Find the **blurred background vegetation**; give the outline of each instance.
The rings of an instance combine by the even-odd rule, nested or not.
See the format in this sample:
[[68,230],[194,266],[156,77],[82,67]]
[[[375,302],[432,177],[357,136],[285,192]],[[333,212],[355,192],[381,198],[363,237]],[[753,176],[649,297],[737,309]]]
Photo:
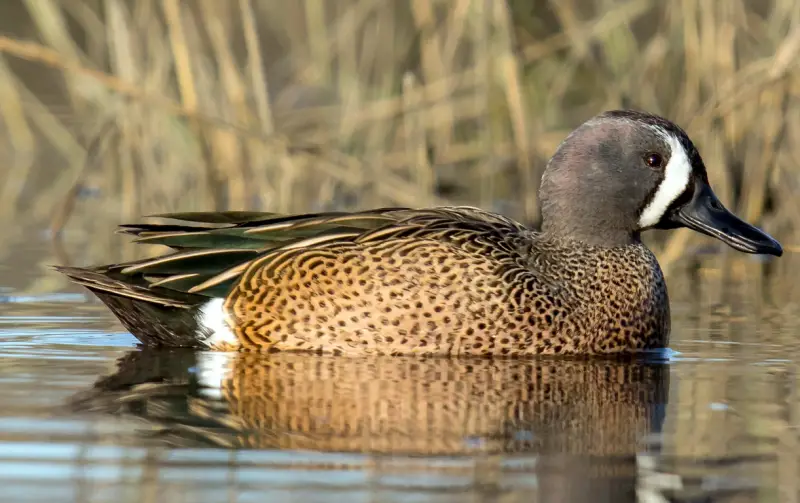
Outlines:
[[[135,253],[110,232],[114,226],[156,212],[220,209],[259,209],[286,213],[392,205],[472,204],[538,224],[537,187],[545,163],[564,136],[582,121],[608,108],[631,107],[662,114],[682,125],[699,145],[716,192],[736,213],[779,237],[792,255],[800,217],[800,72],[800,1],[780,0],[260,0],[2,0],[0,8],[0,215],[6,247],[25,236],[24,229],[39,228],[70,238],[74,263],[129,259]],[[712,242],[684,231],[647,236],[667,270]],[[785,257],[772,266],[789,272],[795,257]]]

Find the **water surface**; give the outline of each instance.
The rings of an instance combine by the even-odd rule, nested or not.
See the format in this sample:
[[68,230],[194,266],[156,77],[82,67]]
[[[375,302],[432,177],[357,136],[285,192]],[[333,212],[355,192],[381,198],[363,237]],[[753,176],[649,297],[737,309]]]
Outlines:
[[530,361],[472,359],[348,358],[284,354],[267,356],[141,349],[94,297],[64,283],[41,264],[58,260],[48,240],[35,235],[0,263],[0,501],[122,502],[127,501],[345,501],[349,502],[398,501],[587,501],[795,501],[799,499],[797,361],[800,356],[793,290],[764,278],[765,266],[755,261],[713,261],[693,277],[682,274],[668,279],[673,300],[673,339],[670,352],[636,361],[543,359]]

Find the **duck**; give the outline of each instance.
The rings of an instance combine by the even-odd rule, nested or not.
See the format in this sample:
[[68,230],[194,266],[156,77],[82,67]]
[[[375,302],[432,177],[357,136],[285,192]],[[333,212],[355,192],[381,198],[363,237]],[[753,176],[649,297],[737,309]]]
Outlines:
[[636,110],[611,110],[588,119],[562,141],[544,169],[539,189],[541,227],[535,230],[505,216],[474,207],[392,208],[287,215],[241,211],[156,214],[175,223],[125,223],[118,231],[136,237],[136,242],[166,246],[170,250],[161,255],[131,262],[82,268],[61,266],[55,268],[96,295],[144,346],[194,347],[219,351],[298,351],[339,355],[394,355],[520,357],[539,355],[597,355],[638,353],[668,347],[671,324],[667,284],[655,255],[640,239],[643,231],[685,227],[717,239],[742,253],[782,256],[782,246],[772,236],[728,211],[711,189],[703,159],[685,131],[667,118]]

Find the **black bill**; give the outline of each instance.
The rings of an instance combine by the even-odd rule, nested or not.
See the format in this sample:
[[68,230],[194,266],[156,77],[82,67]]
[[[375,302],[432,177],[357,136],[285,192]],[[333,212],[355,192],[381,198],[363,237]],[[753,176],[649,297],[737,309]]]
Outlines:
[[695,181],[694,193],[691,200],[674,210],[668,218],[672,224],[689,228],[720,240],[737,250],[748,253],[781,256],[783,252],[780,243],[758,228],[738,218],[723,206],[707,183],[698,177]]

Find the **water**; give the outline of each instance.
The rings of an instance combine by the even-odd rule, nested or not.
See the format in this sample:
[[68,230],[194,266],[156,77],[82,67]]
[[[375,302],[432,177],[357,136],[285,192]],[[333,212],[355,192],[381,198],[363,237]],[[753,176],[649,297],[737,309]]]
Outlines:
[[291,501],[402,502],[498,501],[701,502],[796,501],[800,499],[796,362],[800,356],[791,276],[777,287],[758,276],[765,266],[748,259],[701,268],[699,278],[669,277],[675,323],[670,351],[635,361],[573,360],[502,361],[395,358],[340,358],[284,354],[265,356],[178,351],[140,350],[104,308],[81,289],[57,283],[62,280],[39,265],[56,261],[45,238],[33,237],[0,264],[0,501],[119,502]]

